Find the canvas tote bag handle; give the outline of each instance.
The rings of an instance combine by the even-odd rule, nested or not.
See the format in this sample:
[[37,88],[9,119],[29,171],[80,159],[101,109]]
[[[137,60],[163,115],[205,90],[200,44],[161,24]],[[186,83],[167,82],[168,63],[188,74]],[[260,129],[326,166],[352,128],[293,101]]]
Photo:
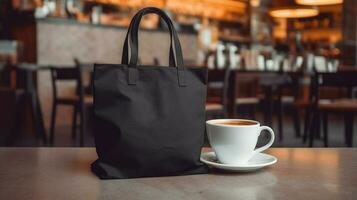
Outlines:
[[[122,64],[124,64],[128,65],[129,63],[129,50],[128,46],[130,45],[128,43],[129,35],[131,40],[132,40],[132,37],[130,36],[133,29],[136,30],[140,29],[139,28],[139,23],[136,23],[137,20],[139,15],[142,15],[144,10],[141,10],[135,14],[129,26],[127,34],[125,39],[122,56]],[[170,34],[170,46],[169,65],[171,67],[175,67],[176,65],[173,51],[172,46],[172,39],[171,28],[169,25],[168,27]],[[138,32],[136,31],[137,32],[132,35],[136,36],[134,43],[133,45],[133,41],[130,41],[129,40],[131,46],[136,45],[139,49],[138,44],[138,40],[137,38]],[[134,25],[132,24],[137,24],[135,25],[138,26],[133,28]]]
[[[173,52],[172,45],[172,39],[175,48],[176,58],[175,66],[181,68],[179,67],[183,67],[183,59],[181,47],[179,39],[176,31],[172,23],[172,22],[165,12],[157,8],[150,7],[146,9],[143,9],[139,16],[135,19],[134,23],[134,27],[131,33],[131,35],[133,43],[134,48],[139,46],[138,45],[138,34],[139,24],[143,15],[150,13],[154,13],[159,15],[166,23],[169,29],[170,33],[170,52]],[[135,62],[135,61],[136,60],[132,61]]]
[[[128,84],[135,85],[138,77],[137,67],[138,55],[138,34],[139,24],[141,19],[143,15],[150,13],[158,14],[167,24],[169,28],[170,34],[171,43],[170,48],[170,63],[174,63],[177,70],[178,82],[179,86],[187,86],[185,75],[185,69],[183,65],[183,59],[181,47],[177,34],[170,19],[165,12],[157,8],[152,7],[148,7],[141,10],[135,15],[130,24],[125,41],[123,50],[122,63],[129,65],[128,70]],[[173,52],[172,45],[172,38],[174,44],[175,52]],[[130,44],[130,59],[127,52],[129,51],[128,47]]]

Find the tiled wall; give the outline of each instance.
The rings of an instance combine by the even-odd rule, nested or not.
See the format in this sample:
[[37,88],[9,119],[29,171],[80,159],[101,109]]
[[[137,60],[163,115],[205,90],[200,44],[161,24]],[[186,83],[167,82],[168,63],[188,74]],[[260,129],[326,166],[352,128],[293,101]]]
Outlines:
[[[73,58],[78,57],[82,62],[89,63],[120,63],[123,43],[127,31],[125,28],[109,27],[69,23],[52,23],[40,20],[37,24],[37,63],[41,65],[73,65]],[[167,65],[168,61],[169,45],[169,34],[166,32],[157,31],[139,30],[139,56],[143,64],[152,64],[154,57],[158,58],[160,65]],[[52,95],[52,88],[50,82],[50,75],[48,71],[43,71],[38,73],[38,80],[39,94],[46,126],[48,126],[51,111]],[[197,36],[194,34],[179,34],[185,60],[195,61],[197,53]],[[60,93],[63,95],[70,95],[69,93],[73,92],[74,83],[66,83],[60,86]],[[70,122],[69,111],[67,112],[59,112],[59,116],[57,119],[61,118],[65,120],[58,120],[58,123],[65,123]]]

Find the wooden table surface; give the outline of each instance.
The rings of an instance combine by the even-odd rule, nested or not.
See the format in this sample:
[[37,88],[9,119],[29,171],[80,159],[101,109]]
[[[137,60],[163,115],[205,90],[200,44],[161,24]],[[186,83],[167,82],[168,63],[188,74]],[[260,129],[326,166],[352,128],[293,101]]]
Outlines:
[[159,200],[194,199],[210,199],[214,200],[237,199],[251,200],[260,199],[356,199],[357,191],[357,149],[332,149],[280,148],[271,149],[267,152],[277,157],[278,161],[275,165],[253,173],[227,173],[213,170],[212,174],[187,176],[148,178],[120,180],[100,180],[90,172],[89,165],[96,157],[95,148],[0,148],[0,199],[5,200],[32,200],[45,200],[63,199],[67,200],[118,199],[128,200],[137,199]]

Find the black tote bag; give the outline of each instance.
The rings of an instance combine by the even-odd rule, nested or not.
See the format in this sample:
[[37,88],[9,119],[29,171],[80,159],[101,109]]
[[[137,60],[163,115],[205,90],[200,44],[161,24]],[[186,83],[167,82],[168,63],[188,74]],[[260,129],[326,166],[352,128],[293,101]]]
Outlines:
[[[177,34],[169,17],[161,9],[150,7],[141,10],[135,15],[130,24],[123,48],[122,64],[96,64],[94,74],[94,92],[95,128],[94,132],[96,149],[99,158],[92,163],[91,170],[102,179],[148,177],[198,174],[207,173],[207,167],[199,160],[204,137],[205,125],[205,110],[207,70],[202,68],[189,69],[184,67],[181,47]],[[170,48],[170,67],[148,66],[138,66],[138,29],[141,18],[148,13],[154,13],[158,15],[166,22],[169,29],[171,43]],[[152,48],[156,51],[162,51],[163,49]],[[128,51],[130,46],[130,57]]]

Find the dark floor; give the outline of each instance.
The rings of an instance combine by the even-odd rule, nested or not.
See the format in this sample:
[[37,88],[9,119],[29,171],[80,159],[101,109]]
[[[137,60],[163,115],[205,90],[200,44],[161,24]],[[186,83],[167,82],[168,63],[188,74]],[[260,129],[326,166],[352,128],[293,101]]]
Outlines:
[[[284,138],[283,141],[279,142],[277,136],[274,143],[273,147],[306,147],[309,145],[306,143],[304,144],[301,137],[295,137],[295,134],[292,121],[290,117],[285,117],[283,127],[283,134]],[[344,132],[344,126],[342,118],[337,116],[331,116],[329,120],[329,147],[346,147],[345,143]],[[57,125],[56,130],[55,138],[55,142],[54,146],[59,147],[66,147],[79,146],[78,141],[74,141],[71,136],[71,129],[70,124],[66,125]],[[23,136],[17,140],[15,146],[45,146],[34,139],[33,135],[26,135],[28,136]],[[94,146],[93,136],[89,135],[86,135],[85,146]],[[357,120],[355,120],[354,127],[354,139],[353,146],[356,147],[357,145],[357,138],[356,134],[357,130]],[[323,147],[322,139],[316,139],[314,146],[317,147]],[[260,137],[259,145],[263,145],[268,138],[264,137]],[[274,120],[273,130],[277,130],[276,124],[276,120]],[[262,117],[258,114],[258,121],[262,121]],[[303,130],[303,123],[300,128]]]

